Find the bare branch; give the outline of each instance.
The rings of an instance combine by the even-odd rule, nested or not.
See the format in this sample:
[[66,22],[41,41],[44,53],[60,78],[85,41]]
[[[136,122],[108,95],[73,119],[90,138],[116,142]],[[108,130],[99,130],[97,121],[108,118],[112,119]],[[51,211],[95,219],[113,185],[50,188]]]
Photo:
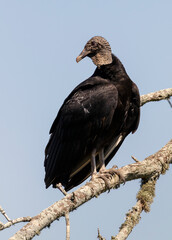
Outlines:
[[11,220],[7,215],[4,209],[0,206],[0,211],[4,217],[5,217],[7,221],[11,221]]
[[136,158],[133,156],[130,157],[137,163],[140,163],[140,161]]
[[63,187],[61,183],[57,183],[59,184],[56,184],[56,188],[58,188],[63,194],[65,196],[68,194]]
[[121,225],[119,233],[114,237],[112,235],[111,240],[125,240],[131,232],[134,226],[138,223],[140,219],[140,215],[143,209],[143,207],[141,201],[139,200],[133,208],[132,206],[132,209],[126,214],[126,218],[125,222]]
[[155,186],[157,178],[157,176],[154,177],[156,178],[153,177],[148,180],[143,180],[142,183],[141,188],[137,195],[137,198],[138,200],[135,206],[126,214],[126,218],[125,222],[121,225],[119,233],[114,237],[112,235],[111,240],[126,240],[129,235],[133,229],[139,222],[141,218],[140,215],[143,210],[147,212],[150,211],[150,206],[153,201],[153,199],[155,196]]
[[0,223],[0,231],[10,227],[13,225],[18,224],[16,223],[26,222],[30,222],[32,218],[28,216],[29,217],[22,217],[12,220],[11,220],[4,224],[1,222]]
[[[66,228],[66,240],[70,240],[70,223],[69,216],[69,212],[65,213]],[[62,192],[64,196],[67,196],[68,194],[63,187],[61,183],[57,184],[56,183],[56,187]]]
[[69,213],[68,211],[65,215],[66,227],[66,240],[70,240],[70,222],[69,217]]
[[144,95],[141,96],[141,105],[142,107],[145,103],[153,101],[158,101],[166,99],[167,99],[171,98],[169,97],[172,96],[172,88],[168,88],[168,89],[161,90],[156,92],[154,92]]
[[[17,220],[20,219],[20,221],[30,221],[30,223],[26,225],[12,237],[11,236],[10,240],[18,239],[16,240],[25,239],[27,235],[27,239],[31,239],[37,234],[44,228],[49,225],[55,220],[67,214],[86,202],[102,193],[106,191],[106,187],[104,181],[101,179],[97,179],[88,183],[84,186],[80,188],[76,191],[74,193],[68,194],[63,199],[44,210],[38,215],[32,218],[19,218],[15,220],[10,220],[2,208],[0,211],[9,222],[4,224],[0,222],[0,230],[10,226],[18,222]],[[157,153],[153,155],[141,162],[133,157],[136,162],[135,164],[131,164],[121,168],[122,173],[127,181],[133,180],[133,179],[149,177],[156,172],[158,174],[165,172],[171,162],[171,148],[171,140],[166,146]],[[159,101],[165,99],[169,100],[170,96],[172,96],[172,88],[166,89],[144,95],[141,96],[141,106],[148,102],[153,101]],[[116,188],[120,186],[119,178],[115,175],[109,183],[110,188]]]
[[97,238],[100,240],[107,240],[101,236],[99,228],[98,229],[98,234]]
[[0,222],[0,231],[10,227],[11,226],[18,223],[23,222],[28,222],[33,218],[29,217],[24,217],[18,218],[14,220],[11,220],[7,215],[4,209],[0,206],[0,211],[4,217],[5,217],[8,222],[4,224],[5,223]]
[[[96,179],[95,181],[91,181],[74,192],[69,194],[59,201],[55,203],[51,206],[44,210],[38,215],[32,218],[32,220],[20,230],[12,237],[8,240],[22,240],[26,239],[29,240],[33,238],[37,234],[39,234],[42,229],[48,226],[55,220],[63,216],[68,212],[70,212],[77,208],[94,197],[96,197],[107,190],[104,181],[101,179]],[[139,163],[135,163],[119,168],[125,178],[126,182],[135,179],[142,178],[142,179],[146,178],[150,178],[156,174],[157,176],[165,172],[168,168],[170,163],[172,163],[172,139],[160,150],[156,153],[147,158]],[[109,184],[110,188],[115,188],[120,185],[119,178],[116,174],[110,181],[109,179]]]

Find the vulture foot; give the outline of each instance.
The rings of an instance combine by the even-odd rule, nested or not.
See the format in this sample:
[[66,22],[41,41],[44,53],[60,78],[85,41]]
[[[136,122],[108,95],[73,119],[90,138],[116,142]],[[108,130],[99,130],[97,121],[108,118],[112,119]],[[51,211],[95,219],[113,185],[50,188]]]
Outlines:
[[[112,178],[115,174],[118,175],[120,183],[124,183],[125,185],[125,179],[123,175],[116,165],[115,164],[112,168],[108,169],[107,169],[103,166],[100,170],[98,176],[104,180],[107,185],[107,181],[110,179],[112,179]],[[106,178],[106,182],[105,180]]]
[[117,175],[118,175],[120,183],[126,184],[125,183],[125,178],[119,169],[116,168],[119,168],[115,165],[110,169],[107,171],[111,171],[109,172],[113,175],[112,176],[116,174]]
[[95,174],[95,172],[92,174],[91,181],[95,181],[93,180],[100,178],[105,181],[106,188],[110,190],[110,184],[109,179],[110,181],[115,174],[118,175],[120,183],[126,184],[125,183],[125,178],[121,172],[115,164],[112,168],[108,169],[106,169],[103,165],[97,174],[96,172]]
[[100,179],[104,180],[105,184],[108,190],[109,189],[110,191],[110,186],[109,179],[113,178],[112,177],[112,175],[108,173],[102,173],[98,172],[100,173],[92,174],[91,181],[93,181],[97,179],[98,179],[102,178]]

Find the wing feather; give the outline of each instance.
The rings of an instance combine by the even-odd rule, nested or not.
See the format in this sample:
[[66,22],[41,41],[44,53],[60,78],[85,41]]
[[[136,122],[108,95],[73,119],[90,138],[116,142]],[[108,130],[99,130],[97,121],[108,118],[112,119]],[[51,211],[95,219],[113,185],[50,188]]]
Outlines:
[[60,181],[65,186],[67,186],[71,180],[70,177],[78,169],[82,169],[85,163],[90,157],[91,148],[94,148],[97,143],[97,139],[101,138],[105,131],[111,124],[116,106],[117,106],[118,93],[115,86],[104,79],[95,77],[86,81],[74,90],[65,101],[60,110],[51,128],[51,135],[45,151],[45,168],[46,174],[45,179],[46,187],[48,187],[52,184],[54,185]]

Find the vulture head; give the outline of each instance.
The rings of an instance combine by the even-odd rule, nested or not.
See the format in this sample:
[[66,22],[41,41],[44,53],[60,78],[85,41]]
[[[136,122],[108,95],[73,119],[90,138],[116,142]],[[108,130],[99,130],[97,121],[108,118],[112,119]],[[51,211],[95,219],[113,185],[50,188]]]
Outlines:
[[107,40],[102,37],[98,36],[94,36],[96,37],[91,38],[86,44],[83,50],[80,54],[76,59],[77,62],[81,61],[81,60],[87,56],[91,58],[94,64],[99,67],[102,65],[106,65],[112,63],[112,57],[111,48]]

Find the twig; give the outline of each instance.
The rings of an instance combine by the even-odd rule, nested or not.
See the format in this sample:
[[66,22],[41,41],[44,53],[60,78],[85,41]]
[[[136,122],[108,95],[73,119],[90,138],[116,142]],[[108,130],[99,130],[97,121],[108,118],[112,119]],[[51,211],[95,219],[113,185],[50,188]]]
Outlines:
[[56,188],[58,188],[63,194],[65,196],[68,194],[63,187],[61,183],[57,183],[59,184],[56,184]]
[[172,108],[172,104],[169,97],[168,99],[167,97],[167,100],[171,108]]
[[133,156],[130,157],[137,163],[140,163],[140,161],[136,158]]
[[[69,212],[65,213],[66,228],[66,240],[70,240],[70,223],[69,216]],[[67,196],[68,194],[63,187],[61,183],[57,184],[56,183],[56,187],[62,192],[64,196]]]
[[70,222],[69,217],[69,213],[68,211],[65,215],[66,225],[66,240],[70,240]]
[[11,220],[7,215],[4,209],[0,206],[0,211],[4,217],[5,217],[8,222],[4,224],[5,223],[0,222],[0,231],[4,229],[8,228],[13,225],[17,223],[24,222],[28,222],[33,218],[29,217],[24,217],[18,218],[14,220]]
[[8,222],[4,224],[1,222],[0,223],[0,231],[4,229],[8,228],[15,224],[23,222],[29,222],[33,219],[32,218],[28,216],[29,217],[23,217],[8,221]]
[[98,234],[97,238],[100,240],[107,240],[104,238],[100,235],[100,231],[98,227]]
[[7,221],[11,221],[11,220],[7,215],[4,209],[0,206],[0,211],[4,217],[5,217]]

